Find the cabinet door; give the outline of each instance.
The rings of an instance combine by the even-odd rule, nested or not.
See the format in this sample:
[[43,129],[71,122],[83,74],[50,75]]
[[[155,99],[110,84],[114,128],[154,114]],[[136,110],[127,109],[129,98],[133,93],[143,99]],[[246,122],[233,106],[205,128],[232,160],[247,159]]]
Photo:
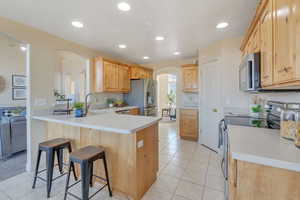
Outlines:
[[119,89],[121,92],[129,92],[130,88],[130,82],[129,71],[129,67],[124,65],[118,65],[118,71],[119,69],[118,73]]
[[267,5],[265,10],[262,15],[260,22],[261,26],[260,25],[261,33],[261,41],[260,45],[261,53],[261,83],[263,87],[269,86],[273,84],[273,21],[272,12],[273,14],[272,7],[272,1],[270,0]]
[[109,92],[113,92],[118,91],[119,84],[118,81],[118,65],[116,64],[104,61],[104,90]]
[[197,67],[184,67],[183,70],[183,91],[186,92],[198,92],[198,71]]
[[184,109],[180,110],[180,136],[184,139],[194,140],[198,140],[198,114],[197,110],[191,110]]
[[274,36],[275,52],[274,75],[274,81],[277,83],[282,83],[290,81],[295,79],[296,71],[295,58],[296,60],[296,32],[295,19],[295,15],[293,15],[293,3],[300,0],[274,0]]
[[255,53],[260,51],[261,42],[260,40],[261,36],[260,27],[260,23],[258,23],[255,28],[252,34],[253,34],[253,42],[251,51],[254,53]]

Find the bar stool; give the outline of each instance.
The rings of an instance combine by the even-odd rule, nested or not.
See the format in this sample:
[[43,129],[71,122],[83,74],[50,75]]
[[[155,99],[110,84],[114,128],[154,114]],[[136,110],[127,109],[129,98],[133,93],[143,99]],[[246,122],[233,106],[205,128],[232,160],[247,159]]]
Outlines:
[[[58,138],[43,142],[39,144],[37,160],[34,179],[32,189],[34,189],[36,185],[37,178],[47,183],[47,198],[49,198],[51,193],[52,181],[53,181],[67,174],[68,173],[63,173],[63,151],[66,147],[67,148],[70,154],[72,152],[71,143],[72,142],[68,139],[61,138]],[[61,175],[53,179],[54,160],[54,156],[56,152],[58,163],[58,167]],[[46,169],[39,171],[39,167],[41,156],[42,151],[46,152]],[[47,176],[46,180],[38,175],[40,173],[45,172],[43,171],[47,171]],[[73,172],[75,180],[77,180],[76,174],[73,165]]]
[[[68,194],[72,196],[77,199],[86,200],[90,199],[107,186],[108,186],[109,192],[110,197],[112,197],[112,193],[110,185],[106,159],[105,152],[103,148],[95,146],[87,146],[71,153],[70,156],[69,167],[66,185],[65,192],[64,200],[66,200]],[[71,170],[74,169],[74,163],[76,163],[80,164],[81,172],[81,180],[80,180],[69,186],[69,182]],[[93,164],[96,160],[100,160],[98,159],[102,159],[103,161],[105,172],[106,177],[104,178],[97,176],[93,174]],[[106,182],[107,183],[103,186],[97,191],[89,197],[89,186],[92,186],[92,181],[93,177],[95,177]],[[75,195],[70,192],[68,192],[69,189],[79,183],[80,182],[81,182],[82,192],[82,198],[79,197]]]

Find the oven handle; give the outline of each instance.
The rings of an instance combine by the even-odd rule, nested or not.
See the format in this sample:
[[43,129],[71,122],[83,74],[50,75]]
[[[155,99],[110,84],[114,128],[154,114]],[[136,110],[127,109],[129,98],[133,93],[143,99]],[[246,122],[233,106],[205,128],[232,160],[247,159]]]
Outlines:
[[219,123],[219,135],[218,146],[219,150],[222,145],[224,140],[224,135],[223,134],[224,128],[223,128],[225,125],[225,119],[222,119]]

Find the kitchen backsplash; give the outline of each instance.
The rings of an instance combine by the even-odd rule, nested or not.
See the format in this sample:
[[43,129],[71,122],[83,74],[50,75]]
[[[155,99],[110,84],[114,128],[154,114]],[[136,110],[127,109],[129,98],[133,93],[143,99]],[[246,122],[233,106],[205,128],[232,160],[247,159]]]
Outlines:
[[95,96],[97,99],[97,101],[91,100],[93,107],[106,107],[107,105],[106,101],[107,101],[108,98],[113,98],[117,100],[123,100],[123,94],[115,93],[96,93]]
[[193,106],[198,106],[199,104],[199,94],[195,93],[183,93],[183,102],[182,100],[183,104],[182,106],[188,106],[186,107]]

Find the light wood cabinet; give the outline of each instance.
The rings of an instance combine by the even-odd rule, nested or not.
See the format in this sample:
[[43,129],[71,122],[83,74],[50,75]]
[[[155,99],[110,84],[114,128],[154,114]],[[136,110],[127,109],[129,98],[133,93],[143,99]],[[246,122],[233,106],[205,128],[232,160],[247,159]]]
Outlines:
[[104,59],[101,57],[97,57],[94,59],[94,63],[93,76],[94,86],[93,91],[96,92],[109,92],[124,93],[128,93],[130,90],[130,70],[129,66],[116,62]]
[[180,137],[183,139],[195,141],[198,141],[198,110],[194,109],[180,109]]
[[273,15],[272,17],[273,10],[272,1],[268,1],[268,2],[260,20],[261,36],[261,83],[263,87],[269,86],[273,84]]
[[130,79],[153,79],[153,70],[151,69],[146,68],[138,66],[132,66],[131,68],[131,72]]
[[[262,87],[266,89],[295,88],[300,88],[300,60],[299,62],[300,54],[300,0],[262,0],[258,7],[254,18],[242,45],[241,49],[244,55],[255,52],[259,49],[256,44],[258,40],[256,34],[260,36],[261,66],[261,79]],[[254,31],[258,28],[258,32]]]
[[128,66],[124,65],[118,65],[118,71],[119,69],[118,76],[118,80],[119,88],[122,92],[126,92],[125,93],[130,91],[130,68]]
[[183,87],[183,92],[193,93],[197,93],[198,91],[198,66],[193,64],[188,64],[190,65],[183,65],[182,67]]
[[295,4],[300,0],[274,0],[274,50],[275,54],[274,63],[274,83],[282,83],[295,80],[297,78],[296,75],[296,38],[297,40],[296,33],[296,13],[294,13],[293,9],[298,9]]
[[129,110],[129,114],[134,115],[139,115],[140,113],[140,109],[138,108],[134,108]]
[[299,184],[300,178],[300,173],[298,172],[281,169],[263,165],[256,164],[238,160],[232,159],[229,155],[229,180],[228,178],[229,186],[229,199],[232,200],[296,200],[300,199],[300,191],[295,185]]

